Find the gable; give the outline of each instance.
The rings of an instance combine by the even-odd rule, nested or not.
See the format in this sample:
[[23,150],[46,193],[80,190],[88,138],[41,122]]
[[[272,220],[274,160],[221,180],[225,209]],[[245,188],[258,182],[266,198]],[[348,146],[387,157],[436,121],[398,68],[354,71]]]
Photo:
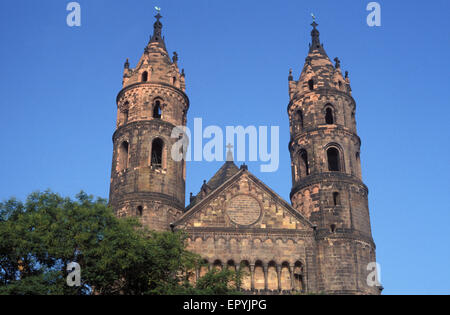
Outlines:
[[207,228],[276,229],[299,230],[310,229],[312,224],[259,180],[247,171],[243,170],[210,194],[183,216],[175,225],[181,228]]

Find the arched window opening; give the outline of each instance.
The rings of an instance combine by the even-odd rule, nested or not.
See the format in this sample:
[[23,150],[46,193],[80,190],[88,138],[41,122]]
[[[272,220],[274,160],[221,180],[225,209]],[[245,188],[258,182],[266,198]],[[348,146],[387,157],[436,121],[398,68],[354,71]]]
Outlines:
[[356,175],[360,177],[362,176],[361,173],[362,173],[361,171],[361,167],[360,152],[357,152],[356,155]]
[[294,289],[298,291],[303,291],[303,267],[300,261],[295,263],[294,272]]
[[156,169],[161,169],[163,166],[163,149],[164,145],[162,140],[158,138],[153,141],[152,145],[151,166]]
[[129,116],[129,112],[127,108],[126,111],[125,109],[122,113],[123,119],[123,124],[127,124],[128,122]]
[[308,158],[308,154],[306,150],[302,149],[299,153],[300,161],[300,173],[301,175],[304,174],[304,176],[309,176],[310,174]]
[[161,119],[162,116],[161,103],[159,100],[157,100],[154,105],[153,116],[153,118],[160,119]]
[[331,125],[334,124],[334,120],[333,109],[329,107],[326,110],[326,115],[325,119],[327,124]]
[[290,267],[288,262],[285,262],[282,264],[280,276],[281,278],[281,290],[284,291],[288,291],[292,290],[292,283],[291,276]]
[[339,172],[341,171],[340,160],[340,155],[338,149],[334,148],[331,148],[327,150],[328,163],[329,171],[334,172]]
[[248,261],[242,261],[240,265],[240,270],[242,273],[242,277],[241,284],[240,288],[245,291],[250,291],[251,289],[251,274],[250,265]]
[[340,194],[338,192],[334,192],[333,195],[333,200],[334,206],[339,206],[341,205],[340,198]]
[[337,232],[336,231],[336,225],[334,224],[333,223],[330,227],[330,231],[333,233]]
[[268,265],[267,272],[267,286],[268,290],[274,291],[278,290],[278,283],[279,285],[278,276],[277,267],[275,262],[271,261]]
[[227,269],[229,270],[236,271],[236,265],[233,260],[229,260],[227,263]]
[[175,85],[177,81],[177,78],[175,77],[173,77],[173,85]]
[[129,145],[127,141],[123,141],[119,148],[119,162],[118,160],[119,172],[128,168],[129,152]]
[[200,276],[200,278],[204,276],[208,273],[210,268],[208,267],[210,266],[208,261],[206,260],[204,260],[200,268],[199,278]]
[[137,215],[140,217],[144,216],[143,215],[143,208],[142,206],[138,206],[137,209]]
[[312,91],[314,90],[314,79],[313,81],[312,79],[308,81],[309,90]]
[[216,260],[213,265],[213,269],[218,271],[222,271],[223,270],[223,266],[221,261],[220,260]]
[[301,110],[299,110],[296,112],[295,119],[295,123],[297,127],[297,131],[302,131],[304,126],[304,123],[303,114]]
[[265,277],[263,264],[261,261],[257,261],[255,264],[254,273],[254,288],[257,290],[264,290],[265,288]]
[[142,82],[147,82],[148,80],[148,73],[146,70],[144,73],[143,71],[142,78]]

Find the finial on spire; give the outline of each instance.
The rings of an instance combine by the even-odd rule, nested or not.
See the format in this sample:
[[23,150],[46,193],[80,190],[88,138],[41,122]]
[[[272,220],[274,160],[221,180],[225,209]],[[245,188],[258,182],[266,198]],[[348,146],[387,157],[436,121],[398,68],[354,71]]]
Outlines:
[[173,55],[173,63],[177,64],[178,60],[178,56],[177,52],[174,52]]
[[315,23],[316,17],[314,13],[311,13],[311,15],[313,19],[313,23]]
[[150,42],[158,42],[162,43],[163,41],[162,34],[161,36],[162,30],[162,26],[163,26],[160,20],[162,17],[160,13],[161,9],[162,8],[156,7],[155,8],[157,12],[157,13],[155,16],[156,20],[154,24],[154,31],[152,36]]
[[125,69],[129,69],[130,65],[129,63],[129,59],[127,58],[125,63],[124,66]]
[[334,59],[335,63],[335,67],[336,69],[340,69],[340,63],[341,63],[338,57],[337,57]]
[[293,79],[293,71],[291,68],[289,71],[289,75],[288,79],[289,81],[293,81],[294,77]]
[[313,17],[313,23],[310,25],[314,28],[313,29],[311,33],[312,39],[312,45],[310,46],[311,50],[319,48],[320,50],[321,46],[319,36],[320,34],[318,30],[317,31],[317,26],[320,25],[316,23],[316,18],[313,13],[312,15]]
[[227,160],[225,161],[229,162],[233,162],[234,160],[234,158],[232,150],[234,147],[230,142],[227,146]]

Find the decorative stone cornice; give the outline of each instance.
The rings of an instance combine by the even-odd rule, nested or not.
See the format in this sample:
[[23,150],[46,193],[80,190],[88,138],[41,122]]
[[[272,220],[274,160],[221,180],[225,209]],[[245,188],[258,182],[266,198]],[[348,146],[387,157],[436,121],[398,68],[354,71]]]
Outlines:
[[308,94],[315,95],[320,94],[318,95],[323,96],[327,97],[331,95],[338,95],[346,97],[351,101],[351,105],[353,105],[353,107],[356,107],[356,102],[353,97],[345,92],[341,91],[336,88],[318,88],[313,91],[307,91],[301,94],[297,94],[292,98],[287,107],[287,111],[289,115],[289,113],[291,108],[294,104],[297,101],[303,98],[308,96]]
[[[297,133],[291,140],[289,144],[289,150],[291,149],[291,145],[297,141],[304,137],[311,137],[310,133],[318,132],[322,132],[329,131],[330,129],[330,125],[324,125],[313,128],[305,128],[301,133]],[[333,130],[339,132],[346,134],[351,137],[354,138],[359,145],[361,145],[361,139],[356,133],[352,131],[347,128],[345,128],[341,125],[333,125]]]
[[324,181],[336,181],[334,182],[353,184],[360,186],[366,193],[368,195],[369,191],[368,187],[358,178],[355,176],[339,172],[328,172],[326,173],[312,174],[299,181],[292,189],[290,196],[291,199],[298,191],[304,188],[317,184],[321,183]]
[[328,229],[321,229],[317,230],[316,229],[315,238],[317,241],[324,240],[350,240],[359,241],[366,244],[371,246],[374,249],[376,249],[376,246],[372,237],[369,235],[364,234],[359,231],[352,229],[338,229],[334,232],[332,232]]
[[118,94],[116,98],[116,102],[118,105],[119,101],[119,100],[126,91],[133,89],[137,87],[146,86],[160,87],[164,87],[170,89],[171,89],[177,93],[181,96],[186,100],[186,106],[188,110],[190,106],[190,101],[186,93],[184,92],[180,89],[174,86],[164,82],[138,82],[125,87]]
[[111,201],[112,204],[115,204],[123,202],[141,200],[152,200],[159,201],[179,210],[182,211],[184,210],[184,204],[175,198],[171,196],[164,194],[152,192],[134,192],[132,193],[124,193],[120,194],[120,197]]
[[124,125],[118,127],[116,131],[114,132],[113,137],[113,142],[119,134],[123,131],[128,129],[132,129],[134,130],[139,127],[142,126],[148,126],[155,125],[165,127],[171,130],[175,128],[176,126],[171,123],[168,122],[160,119],[152,119],[148,120],[141,120],[130,122]]

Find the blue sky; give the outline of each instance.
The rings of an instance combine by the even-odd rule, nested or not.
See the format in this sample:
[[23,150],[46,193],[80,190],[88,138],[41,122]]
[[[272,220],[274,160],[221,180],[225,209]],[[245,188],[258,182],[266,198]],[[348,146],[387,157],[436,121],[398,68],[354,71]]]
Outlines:
[[[450,294],[450,194],[449,131],[450,103],[447,93],[449,88],[450,22],[448,18],[450,4],[447,0],[421,1],[379,1],[382,9],[382,27],[369,28],[366,23],[368,1],[282,1],[190,0],[128,1],[80,0],[82,11],[82,27],[72,29],[66,25],[66,6],[69,1],[59,0],[33,1],[2,1],[0,13],[1,66],[3,74],[0,87],[0,139],[2,146],[0,157],[0,200],[15,196],[22,199],[30,192],[49,188],[64,195],[74,196],[80,189],[100,197],[108,197],[112,152],[112,135],[115,129],[116,111],[115,99],[120,89],[125,58],[130,58],[131,67],[136,64],[152,32],[154,5],[162,7],[164,33],[169,51],[178,51],[181,66],[186,69],[187,92],[192,103],[188,118],[191,128],[194,117],[202,117],[204,125],[255,125],[280,126],[280,167],[277,173],[259,173],[259,164],[250,163],[250,170],[288,201],[291,185],[291,171],[287,147],[289,136],[286,108],[288,103],[287,76],[291,67],[297,79],[303,65],[310,40],[311,11],[316,14],[322,41],[329,56],[340,57],[343,70],[349,70],[357,106],[358,131],[363,143],[361,156],[364,180],[370,189],[370,206],[373,231],[386,294]],[[188,163],[187,194],[198,191],[204,179],[210,178],[222,163]]]

